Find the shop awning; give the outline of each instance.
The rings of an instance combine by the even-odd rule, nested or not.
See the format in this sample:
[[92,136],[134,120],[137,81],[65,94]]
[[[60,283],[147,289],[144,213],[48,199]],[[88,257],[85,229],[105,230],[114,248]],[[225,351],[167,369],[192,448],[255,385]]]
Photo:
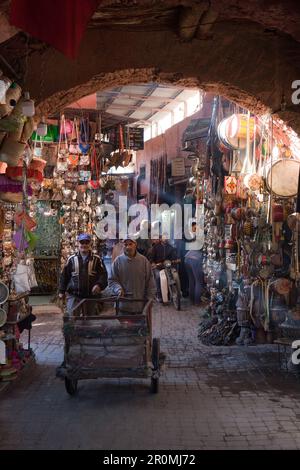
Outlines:
[[201,118],[197,119],[192,119],[189,125],[186,129],[183,134],[182,141],[183,147],[185,146],[185,142],[191,141],[191,140],[207,138],[210,124],[210,118]]

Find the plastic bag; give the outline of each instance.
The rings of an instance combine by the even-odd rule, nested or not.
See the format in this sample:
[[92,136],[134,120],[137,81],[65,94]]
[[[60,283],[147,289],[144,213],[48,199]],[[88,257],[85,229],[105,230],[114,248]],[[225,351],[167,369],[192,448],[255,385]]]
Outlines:
[[28,265],[18,263],[15,274],[13,275],[13,279],[16,293],[19,294],[26,292],[29,292],[31,288],[30,287],[29,276]]

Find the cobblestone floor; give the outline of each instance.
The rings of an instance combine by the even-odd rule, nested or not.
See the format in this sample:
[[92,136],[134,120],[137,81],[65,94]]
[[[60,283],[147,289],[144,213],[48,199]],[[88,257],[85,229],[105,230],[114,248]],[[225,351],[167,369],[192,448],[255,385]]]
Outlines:
[[180,313],[169,307],[156,306],[154,312],[154,336],[160,336],[162,349],[167,354],[166,369],[161,379],[160,394],[150,395],[147,381],[110,379],[79,382],[79,396],[69,397],[65,392],[63,383],[55,377],[55,367],[61,363],[63,346],[60,314],[39,313],[32,332],[32,343],[36,356],[36,363],[26,370],[18,380],[7,387],[0,395],[0,449],[265,449],[300,449],[300,381],[292,374],[279,370],[275,345],[266,345],[243,347],[209,347],[201,345],[196,337],[200,317],[199,312],[185,305]]

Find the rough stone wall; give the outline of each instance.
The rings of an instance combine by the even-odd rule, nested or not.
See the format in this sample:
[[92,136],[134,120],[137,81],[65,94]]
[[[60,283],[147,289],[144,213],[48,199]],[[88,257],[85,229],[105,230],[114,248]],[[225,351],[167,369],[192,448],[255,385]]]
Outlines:
[[[85,95],[114,86],[153,81],[189,86],[198,86],[209,92],[222,95],[236,102],[258,114],[269,111],[282,119],[300,134],[300,105],[293,105],[291,101],[292,90],[291,85],[294,80],[300,79],[300,44],[289,35],[267,31],[264,24],[243,19],[253,11],[253,18],[258,20],[259,9],[254,10],[258,2],[251,0],[251,6],[233,9],[235,2],[224,1],[220,4],[231,4],[229,11],[232,17],[237,16],[238,20],[230,19],[218,21],[212,26],[209,37],[205,39],[197,37],[186,43],[171,29],[143,32],[139,31],[113,30],[94,28],[87,31],[83,40],[79,57],[76,61],[67,60],[63,55],[49,47],[31,51],[28,61],[25,86],[37,100],[40,114],[50,115]],[[7,60],[21,70],[25,70],[24,47],[19,34],[9,41],[1,45],[0,50]],[[279,18],[283,3],[275,1],[266,3],[267,9],[273,12],[274,21]],[[286,112],[279,111],[283,92],[287,103]],[[282,17],[283,29],[288,30],[288,25]],[[294,12],[297,19],[299,6]],[[262,19],[261,23],[266,23],[268,19]],[[262,18],[267,15],[263,11]]]

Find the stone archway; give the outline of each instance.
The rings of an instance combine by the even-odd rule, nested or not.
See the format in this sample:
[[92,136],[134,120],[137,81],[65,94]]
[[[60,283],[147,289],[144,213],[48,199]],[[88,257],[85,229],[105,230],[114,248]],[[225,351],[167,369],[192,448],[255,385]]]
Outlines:
[[[298,42],[290,36],[279,31],[266,30],[263,25],[246,20],[237,22],[232,19],[213,24],[211,37],[203,39],[196,37],[189,42],[184,42],[172,30],[152,31],[134,31],[90,29],[86,32],[78,59],[74,61],[66,59],[62,54],[47,46],[31,48],[27,63],[24,56],[24,46],[21,34],[2,44],[0,50],[7,58],[15,61],[26,76],[24,87],[28,89],[39,105],[38,110],[40,114],[50,115],[82,97],[101,89],[132,83],[155,81],[184,86],[198,86],[207,91],[222,95],[257,114],[268,111],[279,117],[300,134],[300,107],[291,103],[292,82],[300,78],[300,47]],[[13,57],[12,53],[23,48],[23,57]],[[281,111],[282,94],[287,102],[286,111]]]

